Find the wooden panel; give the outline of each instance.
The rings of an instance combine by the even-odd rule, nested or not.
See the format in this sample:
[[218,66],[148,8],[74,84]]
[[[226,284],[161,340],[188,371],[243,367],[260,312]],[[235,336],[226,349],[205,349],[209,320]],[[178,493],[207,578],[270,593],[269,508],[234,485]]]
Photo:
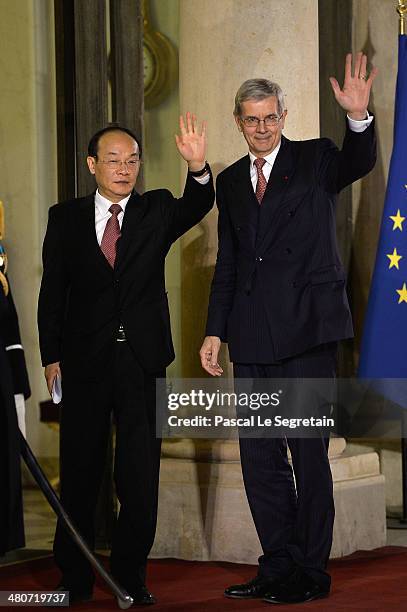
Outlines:
[[[345,113],[335,100],[329,80],[329,76],[336,76],[341,86],[343,82],[345,54],[352,50],[352,0],[319,0],[319,32],[320,92],[320,132],[322,136],[331,138],[337,145],[341,146],[345,128]],[[345,266],[349,265],[352,231],[351,194],[351,188],[347,188],[341,195],[338,208],[337,219],[338,237],[340,250]]]
[[[133,130],[142,144],[143,138],[144,86],[143,71],[143,27],[142,4],[141,0],[111,0],[110,5],[111,39],[111,72],[112,94],[112,120]],[[137,188],[140,192],[143,188],[142,166],[137,183]]]
[[76,194],[75,157],[75,126],[74,109],[75,105],[74,64],[75,53],[74,44],[74,16],[72,0],[55,0],[54,4],[55,18],[55,43],[56,65],[56,101],[57,123],[57,142],[58,194],[58,200],[62,201],[74,198]]
[[98,0],[74,0],[75,50],[75,98],[77,195],[82,196],[94,190],[94,179],[89,173],[86,163],[88,141],[93,134],[107,124],[108,118],[107,54],[106,33],[106,14],[104,1]]

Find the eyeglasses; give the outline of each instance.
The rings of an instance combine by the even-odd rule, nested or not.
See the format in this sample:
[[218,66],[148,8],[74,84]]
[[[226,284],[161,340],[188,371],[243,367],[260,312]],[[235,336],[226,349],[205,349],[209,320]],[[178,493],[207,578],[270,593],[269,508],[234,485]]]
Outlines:
[[121,170],[122,164],[128,172],[134,172],[138,166],[141,162],[141,160],[136,158],[125,161],[119,160],[113,159],[115,160],[100,160],[96,158],[96,162],[105,164],[107,168],[114,170]]
[[245,124],[246,127],[252,128],[257,127],[262,121],[266,127],[272,127],[277,126],[283,116],[283,112],[280,116],[274,114],[268,115],[262,119],[254,116],[250,116],[242,118],[241,116],[240,120]]

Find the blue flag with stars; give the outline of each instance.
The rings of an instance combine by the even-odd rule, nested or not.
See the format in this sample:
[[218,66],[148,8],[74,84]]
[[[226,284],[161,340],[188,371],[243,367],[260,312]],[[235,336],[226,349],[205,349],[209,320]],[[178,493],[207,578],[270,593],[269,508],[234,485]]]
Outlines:
[[377,379],[375,386],[383,395],[407,408],[407,35],[399,35],[398,71],[396,93],[394,127],[394,140],[378,247],[365,321],[358,376],[363,378]]

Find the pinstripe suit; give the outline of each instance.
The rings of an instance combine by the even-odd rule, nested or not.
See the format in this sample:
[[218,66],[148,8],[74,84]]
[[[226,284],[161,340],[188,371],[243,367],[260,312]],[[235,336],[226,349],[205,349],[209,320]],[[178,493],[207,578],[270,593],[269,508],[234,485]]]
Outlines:
[[[338,253],[335,224],[335,211],[337,195],[341,189],[366,174],[374,166],[376,155],[374,127],[373,122],[363,133],[356,133],[347,128],[341,151],[328,138],[300,142],[283,139],[260,207],[256,201],[249,175],[249,157],[245,156],[223,171],[217,178],[217,190],[219,249],[210,296],[206,335],[219,337],[228,344],[236,378],[322,378],[335,376],[336,351],[337,341],[353,336],[352,320],[345,288],[346,276]],[[334,511],[331,475],[327,453],[328,441],[321,438],[289,441],[296,481],[296,489],[284,439],[241,439],[241,462],[248,500],[264,553],[259,560],[259,575],[284,576],[296,565],[300,566],[323,587],[329,588],[330,579],[325,569],[331,546]]]

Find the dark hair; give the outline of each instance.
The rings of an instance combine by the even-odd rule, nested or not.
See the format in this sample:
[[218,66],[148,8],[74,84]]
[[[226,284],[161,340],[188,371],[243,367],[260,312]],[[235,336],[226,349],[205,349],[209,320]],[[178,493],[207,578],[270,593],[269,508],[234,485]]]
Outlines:
[[141,144],[134,132],[128,128],[117,125],[112,124],[95,133],[91,138],[88,145],[88,155],[92,157],[97,157],[99,140],[105,134],[111,132],[124,132],[129,136],[137,143],[139,151],[139,156],[141,159],[142,151]]

